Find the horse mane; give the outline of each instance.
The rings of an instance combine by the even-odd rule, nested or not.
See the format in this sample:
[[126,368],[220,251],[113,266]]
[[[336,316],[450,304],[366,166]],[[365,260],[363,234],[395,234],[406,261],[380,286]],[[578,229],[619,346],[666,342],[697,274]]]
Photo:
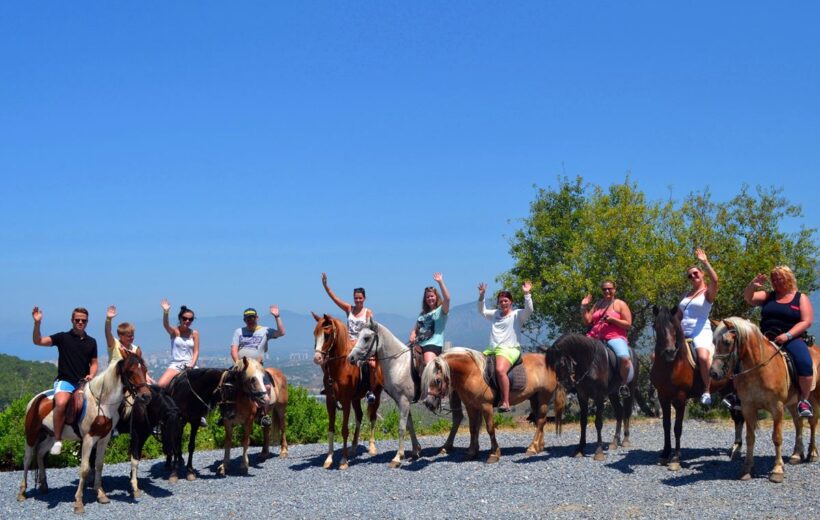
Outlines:
[[119,379],[124,370],[124,363],[132,356],[127,356],[126,358],[118,360],[116,363],[110,363],[107,367],[88,382],[87,386],[90,393],[97,397],[102,397],[101,390],[105,388],[109,389],[109,391],[119,384],[119,388],[123,388]]
[[[749,320],[739,317],[730,317],[723,320],[718,328],[723,327],[723,332],[731,326],[736,332],[738,343],[745,343],[749,341],[760,341],[762,334],[757,326]],[[718,334],[717,329],[714,335]],[[725,325],[728,321],[729,325]]]
[[471,349],[460,347],[456,347],[441,355],[441,357],[448,358],[457,355],[469,355],[477,365],[480,373],[483,374],[486,368],[486,359],[482,352]]
[[684,345],[686,340],[680,321],[675,312],[665,306],[661,306],[656,314],[654,324],[656,335],[656,349],[659,345],[658,340],[661,334],[657,334],[659,328],[672,327],[675,331],[675,343],[676,347]]
[[600,340],[576,333],[565,333],[554,342],[552,348],[565,354],[571,355],[576,362],[582,361],[574,356],[578,354],[583,355],[584,360],[591,362],[595,359],[595,353],[597,349],[601,344]]
[[352,347],[350,344],[347,328],[343,321],[331,315],[325,315],[331,322],[334,332],[334,339],[335,345],[339,350],[339,356],[345,356],[349,354]]

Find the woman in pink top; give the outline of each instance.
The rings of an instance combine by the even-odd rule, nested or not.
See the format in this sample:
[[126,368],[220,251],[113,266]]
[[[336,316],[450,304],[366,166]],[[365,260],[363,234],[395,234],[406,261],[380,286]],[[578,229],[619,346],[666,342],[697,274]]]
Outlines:
[[586,295],[581,302],[581,313],[584,323],[591,327],[587,336],[605,341],[608,347],[612,349],[619,361],[619,369],[622,385],[619,391],[622,397],[629,397],[629,391],[626,385],[631,379],[633,371],[626,333],[632,324],[632,316],[628,305],[623,301],[615,297],[616,289],[615,282],[606,279],[601,286],[603,296],[589,309],[592,298],[591,294]]

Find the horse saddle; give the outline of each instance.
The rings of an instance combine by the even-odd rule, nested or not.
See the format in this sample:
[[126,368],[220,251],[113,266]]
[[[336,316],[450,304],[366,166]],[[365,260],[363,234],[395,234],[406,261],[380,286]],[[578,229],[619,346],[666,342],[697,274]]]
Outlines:
[[[64,426],[70,426],[78,437],[82,438],[79,428],[79,424],[84,415],[86,407],[86,402],[83,391],[85,384],[84,381],[72,394],[66,406],[64,417]],[[52,403],[52,411],[53,409],[53,399],[55,394],[53,390],[42,392],[37,400],[32,403],[32,407],[38,406],[42,399],[49,399]]]
[[[510,392],[518,392],[524,390],[527,384],[526,373],[522,360],[523,356],[519,355],[518,360],[511,367],[507,373],[510,384]],[[494,399],[493,406],[495,407],[499,405],[501,397],[497,381],[495,368],[496,362],[495,356],[485,356],[486,363],[484,377],[485,381],[492,390],[494,395]]]
[[[693,340],[690,338],[685,338],[686,348],[685,350],[686,354],[686,359],[692,369],[697,369],[697,355]],[[709,364],[711,365],[712,355],[710,354]]]

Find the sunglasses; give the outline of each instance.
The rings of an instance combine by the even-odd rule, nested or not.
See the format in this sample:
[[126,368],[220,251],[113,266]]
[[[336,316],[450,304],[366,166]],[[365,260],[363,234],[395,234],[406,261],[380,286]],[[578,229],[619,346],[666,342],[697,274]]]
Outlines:
[[687,274],[687,276],[689,279],[693,279],[698,277],[700,276],[699,273],[695,272],[691,272]]
[[247,321],[248,320],[256,320],[257,318],[257,316],[256,315],[252,315],[250,316],[246,316],[243,318]]
[[602,291],[606,292],[613,291],[616,289],[612,287],[601,287]]
[[181,320],[181,322],[193,322],[194,320],[194,318],[192,317],[190,318],[186,317],[182,317]]
[[73,319],[73,322],[76,323],[87,323],[88,321],[88,319]]
[[128,338],[134,338],[134,334],[132,333],[130,334],[121,334],[119,335]]

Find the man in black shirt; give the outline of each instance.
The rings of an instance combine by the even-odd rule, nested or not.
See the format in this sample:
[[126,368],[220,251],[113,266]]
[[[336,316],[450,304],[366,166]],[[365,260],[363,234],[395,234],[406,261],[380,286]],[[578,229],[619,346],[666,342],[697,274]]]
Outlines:
[[55,442],[51,449],[51,453],[56,455],[61,452],[62,444],[61,440],[64,423],[66,407],[72,393],[80,384],[83,380],[88,381],[96,375],[97,369],[97,347],[96,340],[85,333],[88,320],[88,311],[82,307],[75,308],[72,314],[72,329],[67,332],[61,332],[46,337],[41,336],[40,325],[42,318],[42,312],[38,307],[34,307],[32,314],[34,320],[33,341],[35,345],[47,347],[56,346],[58,350],[58,373],[54,387],[55,392],[54,397],[53,421]]

